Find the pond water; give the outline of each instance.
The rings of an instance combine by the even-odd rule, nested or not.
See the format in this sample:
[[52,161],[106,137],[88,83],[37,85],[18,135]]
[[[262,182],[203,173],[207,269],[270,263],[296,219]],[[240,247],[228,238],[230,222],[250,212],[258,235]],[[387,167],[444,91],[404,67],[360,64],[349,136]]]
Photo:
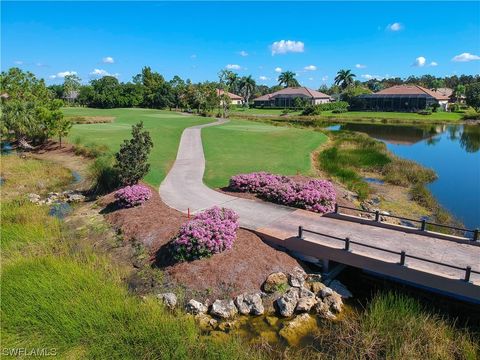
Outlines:
[[480,125],[432,125],[412,126],[365,124],[349,123],[330,127],[329,130],[347,130],[364,132],[374,138],[385,142],[390,151],[400,157],[413,160],[427,167],[434,169],[439,178],[428,186],[442,206],[448,210],[468,228],[480,228]]

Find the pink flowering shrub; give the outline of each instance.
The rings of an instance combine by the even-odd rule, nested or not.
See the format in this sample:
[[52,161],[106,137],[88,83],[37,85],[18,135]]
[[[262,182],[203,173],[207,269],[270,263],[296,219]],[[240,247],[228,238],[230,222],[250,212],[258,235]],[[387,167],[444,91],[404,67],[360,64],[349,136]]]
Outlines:
[[214,207],[197,214],[194,218],[183,225],[172,243],[172,250],[174,259],[178,261],[195,260],[231,249],[236,238],[236,232],[238,228],[238,215],[232,210],[223,208]]
[[114,195],[115,198],[121,206],[127,208],[136,206],[145,203],[151,196],[151,190],[146,186],[136,184],[138,185],[127,186],[116,191]]
[[231,177],[229,187],[233,190],[237,191],[255,193],[267,200],[289,206],[297,207],[320,213],[328,213],[334,211],[336,196],[335,189],[330,181],[313,179],[304,183],[300,183],[284,176],[271,174],[263,172],[257,172],[259,173],[241,174]]

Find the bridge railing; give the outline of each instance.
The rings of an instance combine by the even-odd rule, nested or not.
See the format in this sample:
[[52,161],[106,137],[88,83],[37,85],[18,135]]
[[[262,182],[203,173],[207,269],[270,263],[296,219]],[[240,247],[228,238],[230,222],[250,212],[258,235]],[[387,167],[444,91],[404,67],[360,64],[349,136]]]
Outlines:
[[480,271],[473,270],[471,266],[462,267],[438,261],[417,256],[411,254],[407,254],[404,250],[400,251],[400,252],[388,249],[367,244],[357,241],[352,240],[348,237],[343,238],[318,232],[311,230],[305,229],[301,226],[299,226],[298,231],[298,239],[304,239],[304,233],[309,233],[332,239],[341,241],[345,244],[342,250],[349,252],[353,251],[350,248],[352,244],[367,248],[385,252],[390,254],[399,255],[399,261],[397,264],[400,266],[406,266],[406,259],[410,258],[416,260],[429,263],[454,269],[466,272],[465,273],[464,277],[459,279],[469,283],[472,272],[474,274],[480,275]]
[[334,213],[341,214],[340,209],[346,209],[358,212],[374,215],[374,220],[370,220],[373,222],[382,223],[382,217],[388,218],[392,218],[406,221],[410,222],[419,223],[419,227],[414,229],[422,231],[427,231],[427,225],[443,228],[451,230],[462,233],[462,236],[472,241],[479,241],[479,229],[468,229],[452,226],[431,222],[421,219],[422,220],[398,216],[382,213],[379,211],[373,211],[344,206],[336,204],[335,207]]

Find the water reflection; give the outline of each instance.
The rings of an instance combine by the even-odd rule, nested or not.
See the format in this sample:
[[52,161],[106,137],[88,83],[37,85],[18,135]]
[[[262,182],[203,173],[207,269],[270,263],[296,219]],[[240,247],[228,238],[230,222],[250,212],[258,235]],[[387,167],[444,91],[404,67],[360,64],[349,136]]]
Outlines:
[[329,127],[330,130],[348,130],[366,133],[374,138],[385,142],[389,150],[400,157],[410,159],[435,170],[438,175],[438,180],[428,186],[442,205],[463,222],[467,227],[472,228],[480,227],[480,125],[414,125],[410,126],[400,125],[366,124],[350,123]]

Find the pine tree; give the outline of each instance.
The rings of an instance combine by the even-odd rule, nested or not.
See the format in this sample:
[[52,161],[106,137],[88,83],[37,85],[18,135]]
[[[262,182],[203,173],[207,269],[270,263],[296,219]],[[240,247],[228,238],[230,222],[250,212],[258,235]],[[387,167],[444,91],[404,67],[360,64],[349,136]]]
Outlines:
[[135,184],[147,174],[150,168],[150,164],[148,162],[147,163],[150,151],[153,145],[149,132],[143,130],[143,122],[141,122],[132,126],[132,139],[128,140],[124,140],[124,142],[115,156],[117,162],[116,163],[115,167],[118,171],[120,180],[124,186]]

